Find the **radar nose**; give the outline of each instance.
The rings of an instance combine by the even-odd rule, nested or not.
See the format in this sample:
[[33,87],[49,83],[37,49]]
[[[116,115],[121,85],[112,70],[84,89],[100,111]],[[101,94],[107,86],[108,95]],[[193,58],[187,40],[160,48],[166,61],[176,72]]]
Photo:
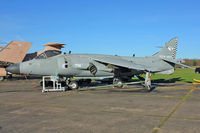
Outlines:
[[11,64],[10,66],[6,67],[6,71],[14,74],[20,74],[20,63],[15,63],[17,64]]

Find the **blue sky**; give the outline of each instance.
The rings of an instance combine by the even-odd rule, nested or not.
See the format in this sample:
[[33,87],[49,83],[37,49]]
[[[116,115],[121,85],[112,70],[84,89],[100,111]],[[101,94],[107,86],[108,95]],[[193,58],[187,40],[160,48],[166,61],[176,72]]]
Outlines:
[[66,48],[62,51],[72,51],[72,53],[90,53],[107,54],[112,55],[116,54],[124,56],[130,56],[134,53],[139,57],[151,55],[160,50],[156,46],[162,46],[173,37],[179,37],[178,58],[200,58],[200,7],[200,0],[168,0],[164,1],[158,0],[0,0],[0,42],[4,41],[9,42],[13,40],[32,42],[33,44],[29,52],[41,51],[44,47],[41,45],[50,42],[67,43]]

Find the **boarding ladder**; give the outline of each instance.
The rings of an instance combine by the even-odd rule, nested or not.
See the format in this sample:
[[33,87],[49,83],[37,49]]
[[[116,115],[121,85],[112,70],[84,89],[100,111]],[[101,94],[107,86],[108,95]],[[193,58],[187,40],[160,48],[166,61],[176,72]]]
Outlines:
[[[42,79],[43,83],[43,87],[42,92],[46,92],[59,91],[65,91],[65,87],[62,87],[61,83],[58,82],[59,78],[58,76],[43,76],[43,81]],[[46,80],[52,81],[53,83],[53,88],[46,88],[45,84]]]

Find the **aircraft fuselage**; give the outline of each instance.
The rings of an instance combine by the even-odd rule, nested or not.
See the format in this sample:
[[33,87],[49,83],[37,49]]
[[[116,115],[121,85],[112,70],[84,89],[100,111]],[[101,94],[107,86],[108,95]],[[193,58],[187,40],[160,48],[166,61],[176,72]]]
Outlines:
[[[138,75],[144,73],[144,71],[137,70],[124,68],[121,67],[117,68],[111,64],[104,64],[100,62],[93,60],[97,58],[105,59],[109,59],[113,60],[118,58],[123,59],[131,63],[132,62],[137,62],[137,64],[143,64],[147,66],[155,67],[158,70],[157,73],[168,72],[167,74],[170,74],[174,69],[174,67],[170,64],[157,57],[143,57],[145,58],[139,57],[126,57],[116,56],[106,55],[84,54],[64,54],[44,59],[35,59],[21,63],[19,65],[18,73],[20,74],[41,75],[45,76],[46,75],[50,75],[70,77],[98,77],[115,76],[119,77],[122,76],[126,76],[130,77],[134,75]],[[90,69],[91,65],[95,67],[96,71],[96,73],[92,73]]]

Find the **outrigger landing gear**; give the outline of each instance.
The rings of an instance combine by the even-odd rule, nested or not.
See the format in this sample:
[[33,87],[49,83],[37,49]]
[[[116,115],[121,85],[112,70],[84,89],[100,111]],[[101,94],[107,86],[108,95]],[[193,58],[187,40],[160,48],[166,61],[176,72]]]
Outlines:
[[119,78],[114,78],[113,80],[113,84],[118,87],[120,88],[123,87],[123,83],[121,79]]
[[152,89],[151,84],[151,73],[150,72],[146,72],[145,84],[145,88],[149,91],[153,90]]

